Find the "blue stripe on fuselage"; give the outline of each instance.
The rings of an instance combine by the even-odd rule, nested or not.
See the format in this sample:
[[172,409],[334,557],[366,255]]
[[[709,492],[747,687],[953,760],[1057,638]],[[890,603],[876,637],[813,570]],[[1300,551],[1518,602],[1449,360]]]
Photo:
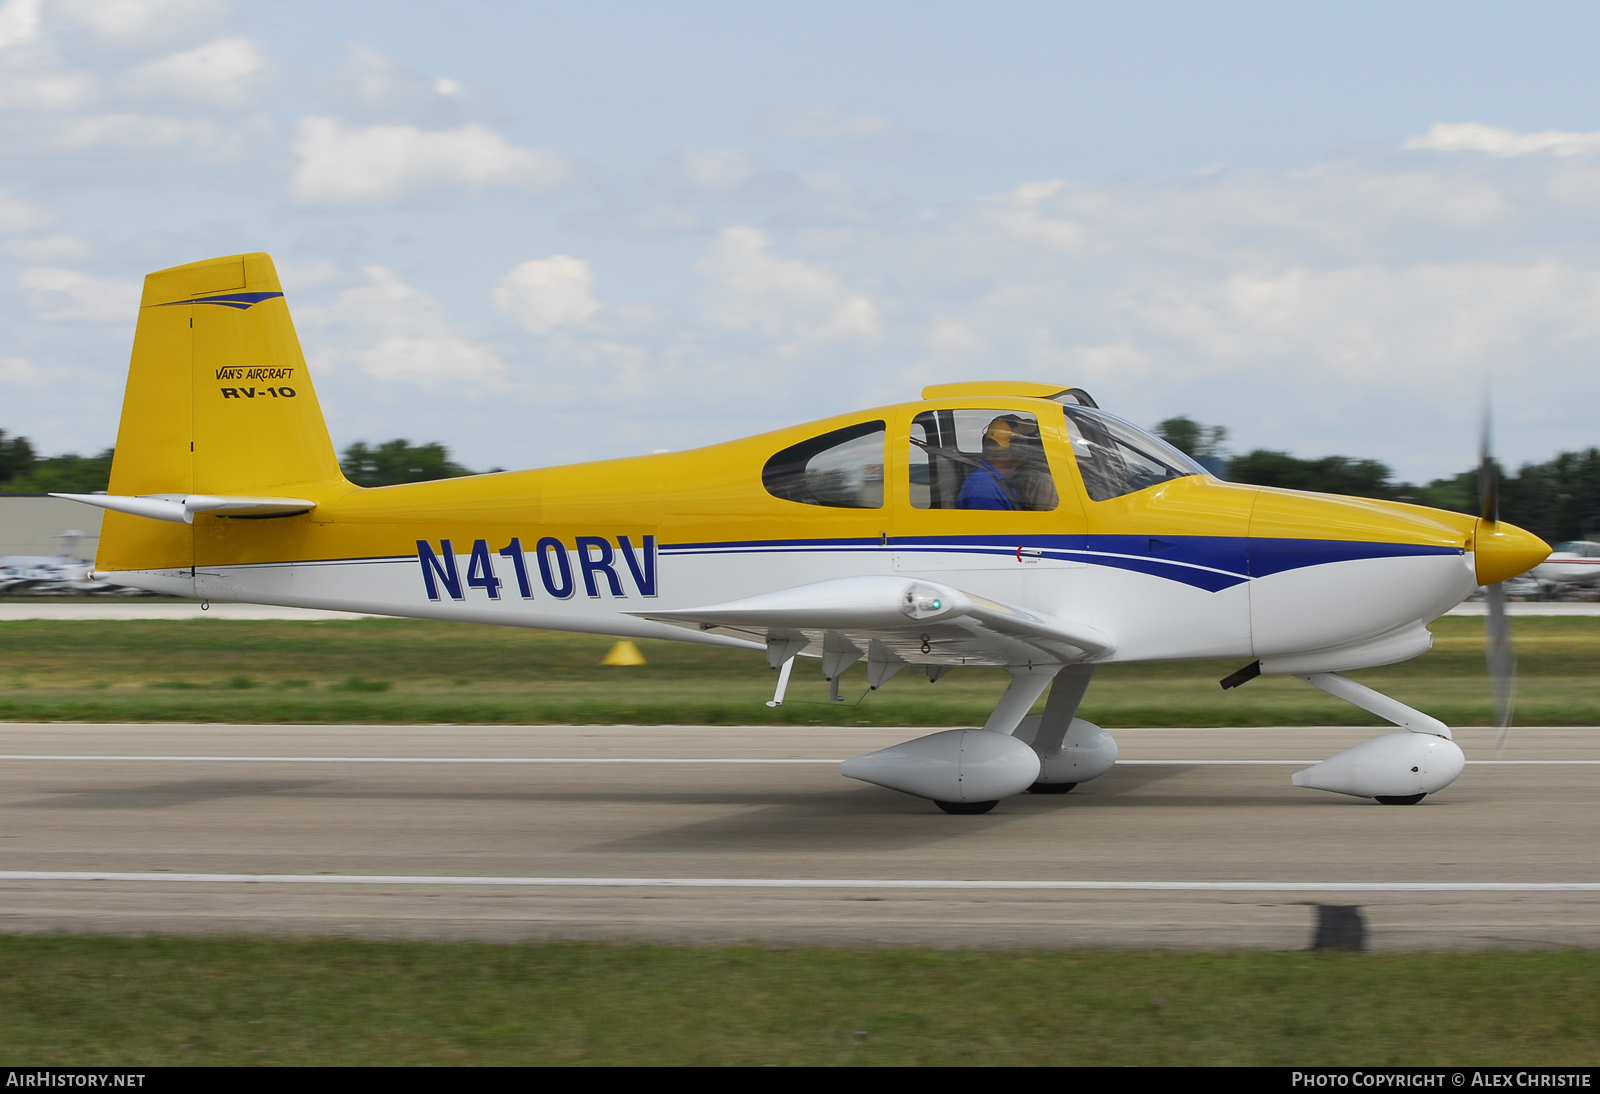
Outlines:
[[1432,545],[1301,539],[1253,539],[1245,537],[1048,535],[1044,536],[972,536],[773,540],[662,544],[662,555],[875,552],[1012,556],[1020,547],[1039,552],[1039,556],[1139,572],[1216,592],[1255,578],[1311,566],[1364,559],[1463,554],[1460,548]]

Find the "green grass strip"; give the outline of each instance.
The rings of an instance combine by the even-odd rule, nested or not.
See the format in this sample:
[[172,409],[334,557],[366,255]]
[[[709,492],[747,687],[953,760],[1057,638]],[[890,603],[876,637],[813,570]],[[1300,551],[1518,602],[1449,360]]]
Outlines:
[[[789,724],[946,726],[982,724],[1008,680],[1000,669],[960,669],[931,685],[922,674],[907,669],[870,694],[859,666],[843,677],[848,703],[829,703],[817,660],[800,660],[784,707],[766,708],[776,678],[761,653],[666,642],[638,642],[648,664],[635,667],[603,666],[610,638],[501,627],[390,619],[317,622],[196,620],[162,621],[17,621],[0,623],[0,720],[137,722],[561,724]],[[1380,725],[1378,719],[1292,678],[1262,678],[1225,693],[1216,683],[1242,662],[1200,662],[1104,666],[1089,691],[1081,715],[1108,728],[1139,726]],[[1600,663],[1600,617],[1514,619],[1520,666],[1517,722],[1526,725],[1600,725],[1600,689],[1594,685],[1594,666]],[[1456,727],[1492,723],[1480,620],[1449,618],[1434,622],[1435,650],[1408,662],[1351,675]]]
[[0,936],[6,990],[0,994],[0,1042],[11,1065],[334,1064],[691,1064],[1594,1065],[1600,1062],[1600,955],[1579,953],[1419,955],[773,949],[577,943],[502,945],[453,943]]

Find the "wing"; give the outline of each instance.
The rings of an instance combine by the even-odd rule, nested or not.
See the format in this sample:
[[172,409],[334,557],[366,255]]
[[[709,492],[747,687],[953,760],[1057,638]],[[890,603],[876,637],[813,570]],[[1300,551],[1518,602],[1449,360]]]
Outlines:
[[1093,627],[1005,604],[934,582],[886,576],[861,576],[824,581],[725,603],[685,609],[626,613],[652,620],[764,642],[775,665],[795,654],[839,659],[846,666],[865,654],[871,663],[999,666],[1047,662],[1068,663],[1102,659],[1116,649],[1112,639]]

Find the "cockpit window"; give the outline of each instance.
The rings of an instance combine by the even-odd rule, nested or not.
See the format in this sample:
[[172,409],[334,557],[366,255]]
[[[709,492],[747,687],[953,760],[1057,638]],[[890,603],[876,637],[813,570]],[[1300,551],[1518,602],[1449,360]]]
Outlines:
[[1060,500],[1045,456],[1037,418],[1031,413],[995,410],[959,409],[922,412],[914,419],[910,433],[909,469],[911,505],[920,509],[970,509],[1044,511],[1055,510]]
[[797,503],[840,508],[878,509],[883,507],[883,494],[886,422],[880,420],[854,425],[819,436],[782,450],[769,459],[763,469],[763,482],[767,490],[776,497]]
[[1168,480],[1207,473],[1187,456],[1163,441],[1128,423],[1099,410],[1083,406],[1067,405],[1064,410],[1068,432],[1086,490],[1092,500],[1103,501],[1135,492]]
[[1600,558],[1600,543],[1585,541],[1568,541],[1557,545],[1554,553],[1563,553],[1585,558]]

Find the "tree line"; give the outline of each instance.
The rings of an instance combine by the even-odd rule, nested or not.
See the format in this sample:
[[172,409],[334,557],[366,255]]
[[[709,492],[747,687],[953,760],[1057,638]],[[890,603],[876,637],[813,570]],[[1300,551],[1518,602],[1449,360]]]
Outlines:
[[[28,438],[8,435],[0,429],[0,493],[90,493],[107,491],[114,450],[109,448],[94,456],[86,457],[73,454],[40,458]],[[436,443],[414,445],[404,438],[373,445],[358,441],[345,448],[339,463],[347,479],[360,486],[381,486],[465,476],[477,473],[451,460],[446,446]]]
[[[1423,484],[1395,480],[1392,469],[1381,461],[1340,456],[1302,459],[1280,450],[1258,449],[1231,456],[1224,447],[1228,431],[1223,427],[1202,425],[1182,415],[1159,423],[1155,430],[1164,440],[1217,471],[1219,476],[1233,482],[1412,503],[1445,510],[1475,514],[1479,512],[1477,467]],[[1562,452],[1544,463],[1524,463],[1514,476],[1498,465],[1500,518],[1530,531],[1552,544],[1600,534],[1600,447],[1576,452]]]
[[37,493],[54,492],[87,493],[105,490],[109,477],[113,450],[109,448],[94,456],[86,457],[72,454],[40,458],[27,438],[19,436],[8,437],[4,430],[0,430],[0,493]]
[[[1303,459],[1282,451],[1255,449],[1237,456],[1226,451],[1227,428],[1203,425],[1184,415],[1157,424],[1157,434],[1231,482],[1406,502],[1465,513],[1478,512],[1476,468],[1423,484],[1396,481],[1391,468],[1381,461],[1340,456]],[[1547,462],[1523,464],[1515,475],[1500,471],[1500,518],[1530,530],[1552,544],[1600,533],[1600,447],[1561,453]],[[10,436],[0,429],[0,493],[91,492],[107,490],[113,449],[92,456],[66,455],[40,458],[26,437]],[[464,476],[477,473],[451,460],[447,447],[438,443],[414,444],[398,439],[375,445],[357,441],[343,451],[340,462],[346,478],[360,486],[380,486]]]

